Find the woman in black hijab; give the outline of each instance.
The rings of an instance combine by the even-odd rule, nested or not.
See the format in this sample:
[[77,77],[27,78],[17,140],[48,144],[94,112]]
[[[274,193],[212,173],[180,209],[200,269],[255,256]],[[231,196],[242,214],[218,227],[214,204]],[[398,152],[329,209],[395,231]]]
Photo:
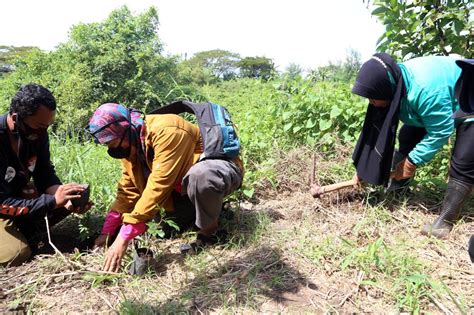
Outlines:
[[[395,62],[388,54],[380,53],[375,55],[361,67],[352,91],[353,93],[369,99],[369,103],[362,131],[353,154],[353,160],[360,180],[373,184],[387,186],[389,181],[396,134],[399,118],[400,100],[405,96],[406,90],[400,67]],[[397,172],[396,179],[403,179],[404,163]],[[406,160],[407,168],[412,166]]]
[[[422,233],[442,238],[447,237],[459,215],[463,204],[469,196],[474,185],[474,147],[470,144],[474,136],[474,120],[454,120],[453,112],[460,108],[454,93],[456,84],[461,79],[461,67],[472,69],[471,63],[457,61],[451,58],[434,56],[415,58],[398,65],[388,54],[375,54],[370,60],[363,64],[359,72],[352,92],[368,99],[369,103],[362,131],[353,154],[353,159],[357,172],[356,178],[362,181],[391,188],[406,185],[419,166],[428,163],[443,146],[456,129],[456,143],[453,150],[449,174],[450,178],[440,215],[434,223],[426,225],[423,229]],[[394,153],[395,140],[399,120],[405,123],[399,133],[399,151]]]

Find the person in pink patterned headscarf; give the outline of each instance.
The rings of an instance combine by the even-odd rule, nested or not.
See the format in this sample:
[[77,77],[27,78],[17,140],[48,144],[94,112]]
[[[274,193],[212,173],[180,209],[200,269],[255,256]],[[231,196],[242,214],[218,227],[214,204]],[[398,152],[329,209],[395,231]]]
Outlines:
[[197,126],[174,114],[147,115],[143,120],[139,112],[118,104],[109,103],[101,106],[96,110],[89,122],[88,130],[98,143],[107,145],[109,155],[122,161],[122,177],[118,185],[116,200],[111,205],[100,235],[95,241],[95,246],[105,246],[111,239],[115,239],[107,251],[103,267],[104,271],[118,271],[123,257],[131,240],[146,231],[148,222],[154,220],[161,222],[161,208],[165,211],[166,218],[174,221],[182,230],[196,225],[199,230],[194,249],[206,244],[215,243],[221,235],[218,231],[218,218],[221,211],[224,197],[241,187],[243,175],[243,169],[239,159],[227,160],[199,160],[203,151],[200,130]]

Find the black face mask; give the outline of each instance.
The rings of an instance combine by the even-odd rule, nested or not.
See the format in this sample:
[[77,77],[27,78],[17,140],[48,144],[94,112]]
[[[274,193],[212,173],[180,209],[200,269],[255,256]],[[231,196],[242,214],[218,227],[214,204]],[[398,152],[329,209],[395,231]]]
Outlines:
[[113,148],[109,148],[107,151],[109,155],[113,158],[118,159],[125,159],[129,157],[130,155],[131,150],[130,146],[127,148],[119,147]]
[[[129,132],[125,131],[118,146],[114,148],[108,148],[107,153],[108,151],[109,156],[116,159],[125,159],[129,157],[131,152],[131,146],[130,139],[131,141],[130,133],[130,129],[129,127],[128,131]],[[124,148],[121,146],[124,139],[127,132],[129,136],[129,144],[127,148]]]
[[36,129],[32,128],[29,126],[18,117],[16,121],[16,128],[15,128],[18,134],[22,139],[30,141],[35,141],[39,139],[41,139],[47,136],[47,128],[43,129]]

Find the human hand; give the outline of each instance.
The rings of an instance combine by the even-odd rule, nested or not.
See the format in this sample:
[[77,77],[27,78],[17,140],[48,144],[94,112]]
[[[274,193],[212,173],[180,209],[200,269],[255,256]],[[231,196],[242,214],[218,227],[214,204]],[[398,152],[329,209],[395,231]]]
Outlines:
[[55,194],[57,190],[61,185],[55,185],[51,186],[47,188],[46,187],[45,193],[52,195],[54,195]]
[[395,171],[392,172],[390,177],[398,181],[404,179],[409,178],[413,176],[416,170],[416,165],[412,164],[407,157],[397,164]]
[[65,206],[68,202],[69,201],[74,199],[78,199],[81,197],[80,195],[84,190],[85,189],[82,185],[74,183],[70,183],[68,184],[60,185],[57,189],[54,195],[56,203],[56,207],[54,208],[60,208]]
[[120,268],[120,264],[123,257],[126,252],[129,242],[118,235],[113,244],[109,248],[106,253],[105,258],[103,265],[103,271],[110,272],[117,272]]

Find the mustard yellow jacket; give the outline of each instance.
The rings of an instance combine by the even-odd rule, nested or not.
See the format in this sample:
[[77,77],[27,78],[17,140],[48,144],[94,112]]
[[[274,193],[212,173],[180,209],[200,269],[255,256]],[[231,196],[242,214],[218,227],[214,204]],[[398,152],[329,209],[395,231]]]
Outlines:
[[177,115],[168,114],[164,115],[148,115],[145,119],[146,134],[145,139],[145,154],[148,166],[151,172],[146,182],[144,171],[138,156],[132,156],[130,160],[122,159],[122,177],[118,184],[118,188],[116,200],[110,208],[123,214],[123,222],[133,224],[149,221],[154,218],[161,207],[168,211],[173,211],[172,191],[181,184],[182,179],[193,164],[197,162],[202,151],[202,143],[198,127]]

